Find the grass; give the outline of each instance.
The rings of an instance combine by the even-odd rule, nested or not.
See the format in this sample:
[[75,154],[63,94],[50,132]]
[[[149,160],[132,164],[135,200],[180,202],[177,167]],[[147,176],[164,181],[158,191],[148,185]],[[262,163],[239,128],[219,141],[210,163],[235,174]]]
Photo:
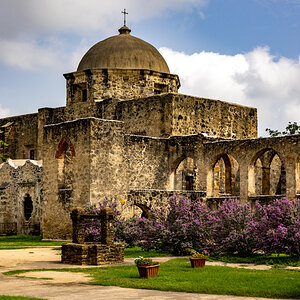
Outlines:
[[[59,269],[54,271],[83,272],[88,274],[93,278],[91,283],[96,285],[111,286],[115,286],[144,289],[152,289],[166,291],[170,291],[194,293],[217,294],[243,296],[261,297],[282,298],[300,298],[300,272],[297,270],[284,270],[280,269],[264,270],[254,270],[225,267],[209,266],[203,268],[191,269],[189,259],[175,259],[161,264],[159,271],[158,277],[153,279],[140,279],[138,273],[136,266],[132,265],[128,266],[115,266],[96,268]],[[4,275],[11,275],[20,274],[30,270],[5,272]]]
[[125,248],[124,253],[125,258],[136,258],[140,256],[147,257],[165,257],[172,256],[172,254],[163,252],[159,252],[155,250],[145,251],[144,249],[143,251],[141,247],[133,247],[129,248]]
[[300,257],[285,255],[286,254],[281,254],[279,255],[275,254],[268,256],[266,256],[262,254],[254,254],[254,255],[246,257],[242,257],[234,255],[229,255],[214,257],[210,257],[209,260],[212,261],[220,261],[228,263],[239,263],[246,264],[250,263],[256,265],[261,264],[279,266],[300,266]]
[[15,249],[21,249],[33,247],[52,246],[62,246],[60,245],[67,242],[65,241],[43,241],[41,236],[35,236],[19,235],[16,235],[12,236],[1,236],[0,239],[0,250]]

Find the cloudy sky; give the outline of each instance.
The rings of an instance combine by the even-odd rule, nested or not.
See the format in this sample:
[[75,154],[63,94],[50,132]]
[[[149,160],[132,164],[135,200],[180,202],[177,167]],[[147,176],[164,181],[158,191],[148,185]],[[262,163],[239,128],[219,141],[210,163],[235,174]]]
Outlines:
[[181,80],[180,93],[228,101],[258,108],[260,135],[265,135],[265,128],[269,128],[283,130],[289,121],[300,122],[300,0],[112,0],[0,0],[0,117],[35,112],[41,107],[53,107],[65,105],[65,81],[62,74],[75,71],[82,56],[93,44],[109,36],[117,34],[117,29],[122,26],[122,9],[126,8],[129,13],[127,24],[132,30],[131,34],[143,39],[157,47],[166,59],[172,73],[178,74]]

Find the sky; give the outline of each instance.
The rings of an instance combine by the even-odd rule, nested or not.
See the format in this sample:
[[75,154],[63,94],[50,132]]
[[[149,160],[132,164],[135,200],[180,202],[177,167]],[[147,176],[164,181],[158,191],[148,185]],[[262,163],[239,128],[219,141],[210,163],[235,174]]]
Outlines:
[[159,50],[167,62],[172,73],[179,75],[181,83],[180,93],[196,96],[227,101],[258,108],[259,136],[266,136],[265,128],[283,130],[289,122],[300,122],[300,0],[112,0],[0,0],[0,117],[36,112],[40,107],[56,107],[65,105],[65,80],[62,74],[76,71],[81,58],[89,48],[97,42],[118,33],[118,29],[123,25],[123,16],[121,12],[125,7],[128,12],[127,24],[132,30],[131,34],[149,42]]

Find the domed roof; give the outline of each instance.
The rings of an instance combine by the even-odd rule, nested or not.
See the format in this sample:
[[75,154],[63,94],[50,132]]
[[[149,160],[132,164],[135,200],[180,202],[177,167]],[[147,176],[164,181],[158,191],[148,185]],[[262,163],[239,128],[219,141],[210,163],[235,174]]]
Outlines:
[[106,39],[99,42],[89,49],[80,62],[77,71],[81,71],[89,69],[146,69],[166,73],[170,73],[168,66],[164,59],[157,49],[148,43],[140,39],[130,35],[130,30],[128,27],[124,26],[119,29],[120,34]]

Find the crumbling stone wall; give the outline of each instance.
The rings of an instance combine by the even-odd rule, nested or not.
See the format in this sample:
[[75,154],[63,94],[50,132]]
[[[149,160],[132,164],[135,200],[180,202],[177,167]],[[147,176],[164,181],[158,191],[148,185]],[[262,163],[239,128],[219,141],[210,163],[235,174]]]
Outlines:
[[[42,166],[40,161],[22,160],[9,160],[9,161],[0,165],[0,170],[1,174],[0,181],[0,224],[16,224],[16,233],[21,234],[30,234],[35,233],[39,234],[39,230],[41,222],[42,216],[43,195],[42,188]],[[26,201],[29,201],[30,208],[26,210]]]
[[2,134],[0,134],[1,139],[5,141],[9,145],[6,147],[0,146],[0,155],[14,159],[30,159],[30,150],[34,155],[31,159],[37,159],[37,130],[38,116],[35,112],[35,114],[30,114],[13,117],[4,118],[0,120],[0,131],[2,131]]

